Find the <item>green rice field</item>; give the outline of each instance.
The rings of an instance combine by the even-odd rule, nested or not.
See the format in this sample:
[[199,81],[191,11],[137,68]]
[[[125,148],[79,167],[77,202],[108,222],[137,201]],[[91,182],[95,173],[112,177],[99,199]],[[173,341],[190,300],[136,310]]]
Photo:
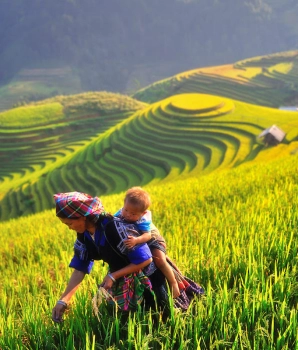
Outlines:
[[[296,105],[298,66],[298,51],[247,59],[231,65],[203,68],[182,73],[141,90],[131,97],[107,92],[92,92],[68,96],[60,96],[10,109],[0,113],[0,213],[2,240],[0,247],[0,350],[226,350],[298,350],[298,287],[297,276],[298,131],[298,112],[279,110],[279,105]],[[205,290],[205,295],[194,301],[189,310],[183,313],[172,307],[168,320],[162,320],[161,315],[140,309],[125,318],[118,312],[111,313],[103,302],[96,315],[92,301],[98,286],[109,268],[98,261],[73,299],[62,325],[51,322],[51,311],[64,289],[72,272],[68,265],[72,256],[76,235],[55,217],[53,193],[77,190],[101,197],[105,208],[112,213],[122,206],[125,190],[135,185],[144,187],[151,194],[153,220],[166,240],[168,253],[184,274],[199,283]],[[266,146],[258,136],[265,129],[275,124],[285,132],[285,138],[276,146]]]
[[[103,306],[97,319],[93,314],[91,300],[96,291],[96,285],[105,275],[107,267],[98,262],[93,272],[83,283],[62,326],[51,322],[51,310],[63,289],[71,271],[67,266],[72,254],[72,245],[76,235],[57,220],[53,210],[2,223],[1,268],[0,305],[0,349],[7,349],[293,349],[298,348],[297,313],[298,290],[297,277],[297,210],[298,194],[297,153],[275,159],[269,154],[271,160],[248,163],[235,169],[218,171],[207,176],[145,187],[151,194],[154,221],[166,238],[169,254],[186,275],[199,282],[206,290],[205,296],[195,302],[189,312],[183,313],[172,310],[172,316],[165,322],[161,322],[156,315],[139,311],[122,323],[118,314],[110,315]],[[106,208],[113,213],[122,203],[123,193],[101,197]]]
[[[251,104],[213,95],[193,93],[183,93],[170,97],[149,105],[134,100],[113,95],[78,96],[71,102],[57,100],[14,109],[1,114],[7,125],[0,130],[3,142],[0,147],[0,158],[2,165],[0,172],[0,219],[5,220],[39,212],[52,207],[52,192],[71,191],[74,187],[88,193],[104,195],[121,192],[134,185],[146,185],[175,180],[192,176],[202,176],[220,169],[231,168],[252,160],[264,151],[264,145],[257,137],[266,128],[276,125],[286,133],[283,144],[289,145],[298,138],[298,122],[296,113]],[[51,114],[54,110],[52,119],[48,123],[44,122]]]
[[297,82],[298,70],[298,51],[282,52],[264,56],[250,58],[231,64],[213,67],[204,67],[181,73],[169,78],[154,83],[136,92],[133,97],[139,100],[152,103],[175,94],[188,93],[201,93],[221,96],[262,106],[273,107],[277,108],[282,105],[292,105],[297,103],[297,94],[298,86]]

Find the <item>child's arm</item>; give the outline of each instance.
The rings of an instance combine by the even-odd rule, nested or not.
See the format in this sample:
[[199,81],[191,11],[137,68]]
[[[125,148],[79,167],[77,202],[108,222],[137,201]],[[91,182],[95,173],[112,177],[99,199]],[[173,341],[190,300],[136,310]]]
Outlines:
[[140,236],[136,237],[131,235],[129,235],[124,243],[128,249],[134,248],[133,247],[137,244],[145,243],[147,242],[152,238],[151,233],[152,232],[143,232]]

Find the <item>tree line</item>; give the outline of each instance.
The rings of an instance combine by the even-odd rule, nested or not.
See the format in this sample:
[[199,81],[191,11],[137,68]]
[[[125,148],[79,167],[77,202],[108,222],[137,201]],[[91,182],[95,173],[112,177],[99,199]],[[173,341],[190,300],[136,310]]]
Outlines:
[[0,84],[8,81],[22,68],[70,66],[76,69],[80,76],[84,90],[98,90],[123,91],[126,81],[137,65],[171,64],[177,67],[177,72],[202,66],[232,63],[238,60],[254,56],[295,49],[298,41],[298,25],[296,20],[298,13],[298,5],[295,0],[249,0],[245,1],[225,0],[90,0],[83,1],[76,0],[2,0],[0,4]]

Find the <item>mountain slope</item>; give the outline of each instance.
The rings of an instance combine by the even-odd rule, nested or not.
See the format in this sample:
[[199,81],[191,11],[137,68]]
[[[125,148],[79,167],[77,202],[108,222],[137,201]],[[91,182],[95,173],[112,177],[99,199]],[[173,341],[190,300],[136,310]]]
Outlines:
[[[185,181],[175,181],[146,187],[151,196],[154,222],[163,234],[167,243],[167,252],[183,272],[204,287],[206,294],[204,298],[195,302],[191,313],[176,313],[176,317],[165,320],[162,327],[145,327],[157,313],[135,312],[131,321],[123,323],[104,308],[100,309],[100,322],[94,315],[92,297],[108,271],[108,266],[96,262],[92,272],[76,296],[62,328],[51,322],[51,311],[72,272],[68,267],[73,254],[73,243],[77,235],[56,218],[53,203],[50,211],[2,223],[0,303],[1,311],[1,343],[5,349],[46,349],[53,344],[61,349],[88,349],[92,341],[99,350],[108,347],[115,349],[144,348],[144,343],[151,341],[147,347],[161,349],[160,343],[167,344],[164,349],[173,349],[174,342],[185,349],[222,349],[232,344],[234,349],[294,349],[297,342],[297,261],[298,241],[297,233],[298,215],[297,211],[298,191],[297,154],[270,161],[275,148],[263,150],[264,161],[247,163],[236,168],[202,177],[193,177]],[[100,196],[107,211],[114,212],[123,204],[123,194]],[[121,338],[114,330],[118,320],[121,325]],[[177,331],[173,332],[169,341],[169,330],[173,326]],[[92,334],[93,341],[87,334]]]
[[[126,96],[110,93],[103,92],[99,93],[87,93],[78,95],[58,97],[34,104],[13,109],[0,114],[1,125],[0,130],[1,139],[0,152],[1,167],[0,172],[0,201],[8,193],[16,194],[16,188],[25,188],[30,184],[36,184],[39,179],[43,180],[48,172],[57,169],[85,145],[119,122],[128,117],[137,110],[145,107],[145,105]],[[39,205],[33,206],[34,200],[30,192],[25,191],[23,195],[15,197],[16,204],[7,206],[6,204],[0,206],[2,218],[13,217],[23,214],[27,214],[44,208]],[[45,193],[45,188],[38,186],[37,196],[49,201],[49,195]]]
[[[67,66],[75,73],[78,91],[95,90],[123,91],[130,76],[142,65],[148,68],[154,64],[160,67],[164,72],[163,77],[169,76],[169,70],[161,68],[170,62],[173,67],[172,74],[194,67],[220,64],[230,62],[252,56],[287,50],[297,47],[297,19],[298,7],[293,0],[278,1],[260,0],[237,1],[233,0],[145,0],[107,0],[82,2],[77,0],[54,0],[42,2],[38,0],[23,1],[17,0],[1,0],[0,5],[0,80],[0,84],[6,84],[26,69],[62,69]],[[45,84],[43,94],[51,92]],[[156,72],[152,68],[151,77]],[[59,84],[54,84],[59,92]],[[149,77],[148,82],[154,82]]]
[[[17,146],[24,155],[16,159],[19,161],[5,164],[18,164],[18,168],[6,168],[7,174],[1,186],[1,220],[43,210],[52,207],[52,194],[56,192],[78,190],[100,195],[120,192],[134,185],[143,185],[206,174],[210,172],[235,166],[254,159],[264,148],[257,138],[261,131],[275,123],[287,133],[283,146],[288,145],[288,154],[297,147],[298,123],[295,112],[279,111],[216,96],[192,93],[176,95],[143,108],[126,118],[113,114],[100,117],[95,125],[93,118],[77,118],[59,126],[65,135],[57,139],[57,135],[43,139],[44,144],[40,148],[28,153]],[[33,138],[37,130],[30,128]],[[71,124],[75,122],[75,129],[71,129]],[[275,149],[278,154],[282,145]],[[98,129],[94,131],[94,124]]]
[[233,64],[207,68],[200,68],[185,72],[153,84],[135,93],[133,97],[141,101],[152,103],[174,94],[194,92],[212,94],[230,98],[254,104],[272,107],[278,107],[285,104],[290,104],[297,103],[298,99],[298,51],[291,51],[278,53],[266,56],[255,57],[237,62]]

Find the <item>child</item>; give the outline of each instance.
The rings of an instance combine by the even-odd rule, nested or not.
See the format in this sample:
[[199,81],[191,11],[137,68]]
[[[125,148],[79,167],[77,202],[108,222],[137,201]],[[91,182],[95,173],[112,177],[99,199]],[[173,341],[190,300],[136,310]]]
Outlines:
[[165,244],[163,239],[156,228],[152,223],[151,212],[147,209],[150,205],[150,198],[148,193],[140,187],[131,187],[126,193],[123,208],[118,211],[114,216],[118,217],[127,222],[134,223],[141,232],[141,235],[137,237],[130,235],[125,242],[125,244],[128,249],[132,249],[137,244],[144,243],[148,243],[155,265],[162,271],[168,282],[174,298],[178,297],[181,293],[172,268],[167,261],[165,251]]

